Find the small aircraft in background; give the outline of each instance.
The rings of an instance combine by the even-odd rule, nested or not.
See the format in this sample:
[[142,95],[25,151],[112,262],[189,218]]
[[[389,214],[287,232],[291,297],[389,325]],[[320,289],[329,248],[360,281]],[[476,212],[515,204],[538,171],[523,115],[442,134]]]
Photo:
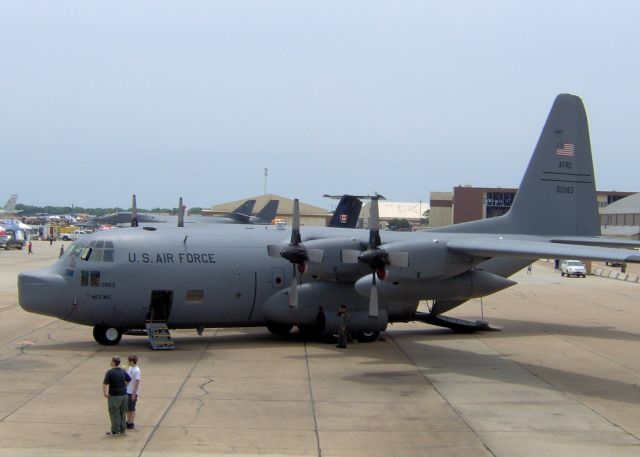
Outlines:
[[[170,329],[218,327],[265,326],[273,333],[286,333],[296,326],[303,332],[335,333],[338,326],[337,308],[341,305],[349,307],[351,332],[359,341],[373,341],[392,322],[418,321],[468,331],[487,327],[481,323],[452,319],[444,314],[470,299],[482,297],[517,284],[507,278],[539,258],[603,260],[640,263],[640,252],[628,248],[638,246],[638,242],[625,242],[601,237],[587,117],[580,97],[563,93],[556,98],[509,212],[502,216],[418,232],[379,232],[377,197],[372,199],[369,230],[326,227],[301,227],[297,199],[291,228],[269,225],[263,227],[237,224],[181,225],[159,229],[151,225],[91,234],[77,240],[55,264],[45,269],[21,273],[18,279],[19,302],[24,310],[92,326],[95,341],[107,345],[118,344],[123,334],[147,334],[154,348],[171,349]],[[421,300],[432,301],[428,313],[416,311]]]
[[20,210],[16,211],[15,208],[17,203],[17,199],[18,195],[13,193],[2,208],[0,208],[0,217],[5,217],[12,216],[21,212]]

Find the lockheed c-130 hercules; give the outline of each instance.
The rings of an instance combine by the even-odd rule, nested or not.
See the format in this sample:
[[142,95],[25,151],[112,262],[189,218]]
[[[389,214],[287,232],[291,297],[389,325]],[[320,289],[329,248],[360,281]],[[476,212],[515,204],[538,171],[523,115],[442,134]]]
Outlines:
[[[416,320],[449,327],[474,328],[474,323],[446,318],[443,314],[470,299],[485,296],[516,284],[508,277],[539,258],[586,259],[640,263],[640,253],[629,248],[638,244],[601,238],[587,119],[580,97],[563,93],[556,98],[509,213],[502,216],[420,232],[379,232],[376,198],[372,200],[370,230],[309,227],[300,227],[299,213],[295,208],[292,227],[217,224],[189,227],[133,227],[85,236],[77,242],[51,268],[19,274],[19,304],[27,311],[53,316],[75,323],[94,326],[94,337],[100,344],[118,344],[123,334],[149,333],[150,340],[172,329],[244,326],[267,326],[271,332],[288,332],[292,327],[329,333],[337,329],[336,309],[344,303],[351,312],[350,329],[357,339],[371,342],[392,322]],[[420,300],[433,300],[429,314],[416,311]],[[171,347],[171,342],[155,344],[161,348]]]

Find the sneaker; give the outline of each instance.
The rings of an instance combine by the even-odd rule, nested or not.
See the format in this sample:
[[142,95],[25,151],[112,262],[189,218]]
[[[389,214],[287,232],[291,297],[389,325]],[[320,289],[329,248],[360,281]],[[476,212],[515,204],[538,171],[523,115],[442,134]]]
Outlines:
[[120,434],[119,432],[115,432],[115,433],[110,431],[108,432],[106,432],[105,435],[110,436],[116,436]]
[[134,423],[126,423],[126,428],[129,429],[134,429],[135,426]]

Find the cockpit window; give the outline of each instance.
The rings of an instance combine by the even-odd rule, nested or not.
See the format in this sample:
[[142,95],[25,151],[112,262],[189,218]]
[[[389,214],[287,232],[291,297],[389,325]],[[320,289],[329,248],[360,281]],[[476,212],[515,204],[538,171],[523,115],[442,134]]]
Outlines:
[[113,262],[114,260],[114,251],[111,249],[105,249],[103,253],[103,261],[106,262]]
[[114,255],[113,242],[109,241],[100,241],[94,240],[90,242],[90,247],[79,247],[80,257],[82,260],[96,262],[114,262]]
[[92,252],[92,248],[88,247],[84,247],[81,251],[80,258],[83,260],[88,261],[90,257]]
[[83,247],[78,245],[74,243],[71,246],[67,251],[68,255],[71,257],[75,257],[79,256],[83,248]]

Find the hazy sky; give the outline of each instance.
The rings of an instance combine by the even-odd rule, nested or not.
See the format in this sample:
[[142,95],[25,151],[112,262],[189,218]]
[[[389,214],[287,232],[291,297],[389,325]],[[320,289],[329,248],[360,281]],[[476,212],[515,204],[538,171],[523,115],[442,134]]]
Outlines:
[[333,203],[321,197],[322,193],[379,192],[394,201],[428,201],[430,191],[449,191],[456,185],[517,187],[555,96],[565,91],[583,97],[589,117],[598,189],[640,191],[640,154],[636,145],[640,116],[640,3],[635,1],[260,1],[0,1],[0,204],[15,192],[23,204],[128,207],[131,193],[137,193],[139,207],[176,206],[181,195],[188,206],[205,206],[264,193],[263,167],[269,167],[267,191],[329,208]]

